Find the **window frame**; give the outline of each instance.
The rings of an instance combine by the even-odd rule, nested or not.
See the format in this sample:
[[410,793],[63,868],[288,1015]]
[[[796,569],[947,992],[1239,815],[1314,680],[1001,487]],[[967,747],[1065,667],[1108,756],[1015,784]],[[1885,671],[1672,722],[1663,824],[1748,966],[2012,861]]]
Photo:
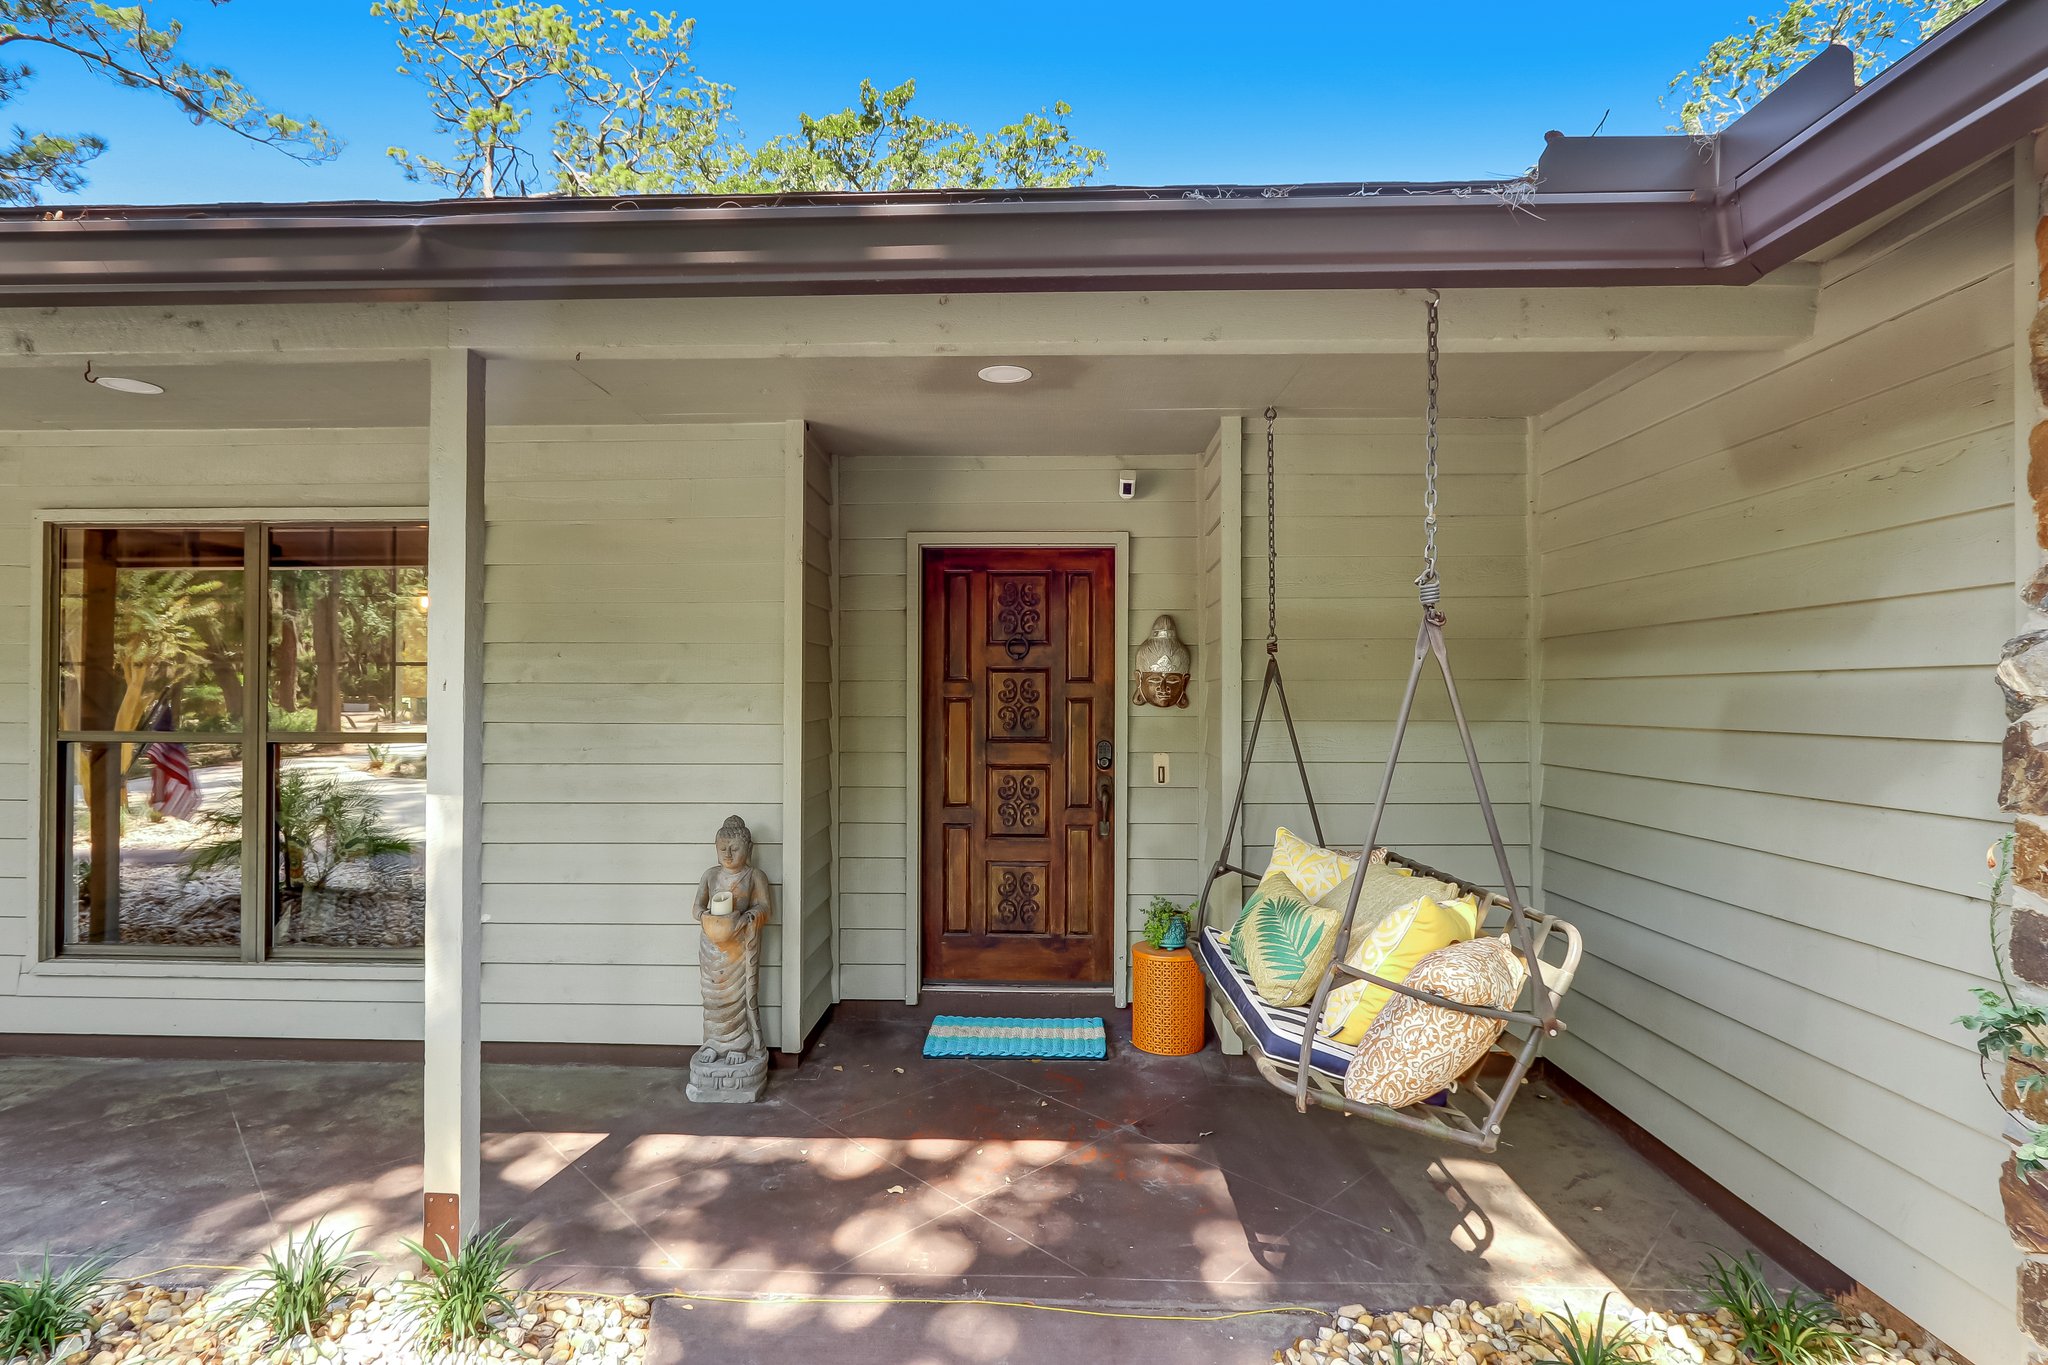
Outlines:
[[[424,960],[424,948],[272,947],[275,814],[267,782],[273,745],[374,742],[364,732],[270,732],[268,721],[270,650],[267,615],[270,585],[268,534],[273,527],[428,522],[424,507],[402,507],[70,509],[38,511],[33,518],[28,685],[33,691],[36,736],[30,766],[35,792],[28,803],[31,881],[36,908],[38,962],[118,961],[298,968],[313,964],[418,966]],[[65,944],[60,898],[67,870],[57,836],[64,826],[54,782],[58,745],[99,738],[133,741],[131,732],[62,730],[60,723],[61,689],[55,680],[63,615],[56,602],[62,588],[60,537],[67,530],[151,525],[240,528],[244,538],[244,713],[238,730],[218,732],[219,742],[241,745],[243,809],[255,793],[259,813],[253,838],[245,824],[239,945],[217,948],[151,944]],[[377,740],[425,743],[425,730],[377,731]]]

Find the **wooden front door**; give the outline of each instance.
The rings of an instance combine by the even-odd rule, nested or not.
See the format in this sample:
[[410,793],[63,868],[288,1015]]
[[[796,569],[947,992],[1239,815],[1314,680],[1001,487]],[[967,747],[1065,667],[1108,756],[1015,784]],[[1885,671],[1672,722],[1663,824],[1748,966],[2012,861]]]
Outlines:
[[924,978],[930,981],[1107,983],[1112,973],[1114,741],[1117,702],[1112,555],[1111,550],[937,549],[925,551],[922,690],[921,885]]

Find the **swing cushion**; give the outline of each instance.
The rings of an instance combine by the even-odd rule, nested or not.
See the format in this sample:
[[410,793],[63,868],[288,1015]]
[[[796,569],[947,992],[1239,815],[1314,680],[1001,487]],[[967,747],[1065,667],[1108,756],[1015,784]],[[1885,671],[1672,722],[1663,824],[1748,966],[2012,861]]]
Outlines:
[[1248,971],[1261,997],[1268,1003],[1284,1007],[1303,1005],[1312,999],[1333,956],[1341,911],[1311,905],[1285,872],[1276,868],[1268,872],[1229,935],[1233,955]]
[[[1359,1044],[1342,1083],[1348,1099],[1399,1109],[1417,1103],[1447,1088],[1482,1058],[1504,1030],[1503,1022],[1463,1013],[1401,995],[1387,1004]],[[1459,942],[1427,955],[1405,983],[1461,1003],[1512,1009],[1526,979],[1526,969],[1504,935]]]
[[[1306,1007],[1289,1008],[1275,1007],[1262,999],[1248,972],[1232,957],[1227,934],[1214,927],[1207,927],[1191,942],[1213,987],[1227,998],[1235,1014],[1245,1023],[1260,1051],[1274,1060],[1297,1063],[1307,1015]],[[1356,1050],[1319,1036],[1311,1046],[1311,1067],[1331,1077],[1343,1077]]]
[[[1347,959],[1350,965],[1390,981],[1404,982],[1429,953],[1477,935],[1480,912],[1475,896],[1440,901],[1436,896],[1423,893],[1385,917],[1360,938],[1354,928],[1354,943]],[[1321,1030],[1342,1042],[1356,1046],[1396,992],[1366,981],[1340,977],[1340,984],[1330,993]],[[1373,889],[1370,880],[1361,895],[1359,927],[1365,926],[1364,893]]]

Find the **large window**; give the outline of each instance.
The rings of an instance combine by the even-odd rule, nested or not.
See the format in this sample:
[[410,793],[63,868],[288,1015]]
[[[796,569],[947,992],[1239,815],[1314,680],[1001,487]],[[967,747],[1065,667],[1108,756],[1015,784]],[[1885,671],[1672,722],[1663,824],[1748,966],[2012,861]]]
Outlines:
[[213,956],[235,959],[417,951],[422,943],[426,695],[426,527],[421,523],[265,524],[70,526],[51,528],[52,588],[46,672],[50,875],[57,951]]

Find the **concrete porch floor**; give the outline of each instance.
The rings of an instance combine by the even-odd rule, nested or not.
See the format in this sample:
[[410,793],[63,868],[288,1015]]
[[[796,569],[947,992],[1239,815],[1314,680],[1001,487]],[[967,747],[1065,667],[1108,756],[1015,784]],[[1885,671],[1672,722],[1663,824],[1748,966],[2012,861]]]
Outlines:
[[[1583,1112],[1534,1085],[1519,1099],[1502,1152],[1485,1159],[1332,1113],[1300,1116],[1239,1057],[1156,1058],[1128,1046],[1128,1014],[1070,1000],[944,996],[920,1008],[844,1004],[799,1068],[774,1072],[767,1101],[752,1107],[691,1105],[676,1073],[648,1068],[488,1066],[485,1079],[484,1223],[511,1221],[542,1285],[706,1293],[1017,1298],[1165,1311],[1282,1304],[1396,1306],[1453,1298],[1564,1297],[1590,1308],[1609,1290],[1646,1307],[1682,1302],[1708,1248],[1747,1251],[1745,1239]],[[392,1254],[420,1220],[420,1068],[408,1064],[0,1059],[0,1274],[26,1258],[112,1252],[130,1274],[183,1263],[240,1264],[315,1220],[361,1228],[360,1244]],[[1305,1320],[1262,1316],[1217,1324],[1131,1322],[958,1306],[665,1303],[659,1312],[666,1361],[770,1359],[833,1334],[836,1363],[1103,1359],[1111,1350],[1172,1350],[1188,1360],[1264,1360]],[[1104,1013],[1111,1022],[1111,1058],[1099,1063],[924,1061],[919,1048],[934,1013]]]

